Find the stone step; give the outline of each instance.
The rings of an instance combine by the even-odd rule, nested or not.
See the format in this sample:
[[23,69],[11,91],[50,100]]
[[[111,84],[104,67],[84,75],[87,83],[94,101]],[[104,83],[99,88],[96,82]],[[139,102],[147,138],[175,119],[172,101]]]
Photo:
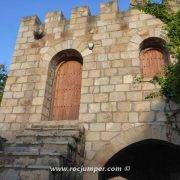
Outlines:
[[27,128],[24,130],[48,130],[46,131],[53,130],[65,130],[63,131],[68,130],[75,130],[79,131],[81,129],[77,126],[67,126],[63,125],[54,127],[55,126],[52,127],[48,125],[42,125],[44,126],[40,125],[35,125],[34,127],[34,124],[31,128]]
[[0,154],[0,167],[6,167],[10,166],[14,168],[18,166],[24,167],[25,168],[28,166],[54,166],[58,167],[63,164],[63,160],[66,156],[66,154],[58,153],[43,151],[37,152],[33,151],[29,152],[30,151],[26,151],[22,152],[13,152],[11,153],[5,152],[2,154]]
[[39,151],[44,152],[48,152],[52,153],[50,152],[57,153],[67,153],[70,148],[68,145],[59,146],[59,145],[44,144],[43,146],[28,146],[30,147],[23,146],[7,147],[4,148],[4,152],[10,153],[19,152],[41,152]]
[[46,135],[40,136],[42,135],[37,136],[33,135],[25,136],[22,135],[18,136],[15,140],[11,142],[7,142],[6,144],[11,143],[20,144],[24,143],[25,144],[29,144],[40,143],[38,144],[45,143],[43,144],[51,142],[54,143],[59,142],[63,142],[67,141],[71,144],[74,144],[77,140],[77,139],[73,137],[69,137],[65,136],[67,137],[57,136],[50,136],[48,135],[44,136]]
[[55,125],[52,125],[48,123],[49,124],[43,123],[45,124],[40,124],[32,125],[31,128],[26,128],[29,129],[74,129],[79,130],[80,129],[78,125],[60,125],[56,123]]
[[66,180],[83,180],[83,177],[81,173],[73,172],[69,173],[69,172],[58,173],[60,172],[53,173],[51,172],[49,167],[47,166],[27,166],[26,168],[19,166],[18,166],[15,168],[14,168],[10,166],[9,167],[1,169],[0,178],[2,180],[61,180],[59,179]]
[[34,152],[45,151],[52,152],[63,153],[67,153],[69,148],[70,147],[66,144],[67,145],[63,145],[59,146],[61,145],[51,144],[43,144],[42,146],[38,145],[34,146],[16,146],[12,147],[14,146],[6,147],[4,148],[4,152],[10,153],[17,152]]
[[76,150],[77,146],[76,141],[72,139],[71,141],[59,141],[51,142],[51,141],[44,143],[35,142],[29,143],[23,142],[7,144],[4,148],[4,152],[16,152],[33,151],[33,152],[36,151],[38,152],[42,150],[49,151],[57,152],[62,153],[68,153],[68,152],[71,148],[71,151]]
[[52,136],[67,137],[72,137],[79,138],[80,136],[80,131],[74,130],[63,131],[61,130],[56,130],[52,129],[52,130],[27,130],[24,131],[17,136],[18,139],[18,137],[27,136]]
[[69,138],[68,140],[64,140],[50,141],[36,141],[30,142],[26,141],[26,142],[18,140],[19,141],[13,142],[15,141],[11,142],[9,141],[5,143],[5,147],[14,147],[18,146],[21,147],[25,146],[26,147],[30,147],[30,146],[34,147],[38,146],[43,147],[46,145],[52,145],[52,146],[54,145],[63,146],[61,147],[65,146],[69,146],[73,148],[74,150],[77,146],[76,142],[72,137],[71,139]]
[[14,168],[8,167],[10,168],[5,168],[1,169],[0,178],[2,180],[53,180],[53,175],[49,170],[42,167],[35,166],[35,167],[30,168],[30,167],[23,169],[25,168],[16,167],[18,168]]

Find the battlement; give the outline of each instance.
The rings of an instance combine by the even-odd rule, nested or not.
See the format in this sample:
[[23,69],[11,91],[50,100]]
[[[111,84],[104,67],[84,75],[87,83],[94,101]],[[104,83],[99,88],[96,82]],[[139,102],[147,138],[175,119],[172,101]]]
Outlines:
[[100,7],[100,11],[101,15],[103,13],[111,13],[119,11],[118,4],[118,0],[112,0],[112,1],[105,3],[101,3]]
[[[47,12],[45,17],[45,21],[44,23],[46,28],[47,26],[45,25],[49,23],[49,22],[53,23],[52,22],[62,23],[62,25],[64,21],[74,23],[74,19],[91,17],[92,16],[90,11],[89,7],[85,6],[80,6],[82,7],[77,7],[73,8],[71,12],[71,16],[70,20],[68,20],[66,19],[61,11]],[[118,0],[112,0],[106,3],[101,3],[100,6],[100,14],[96,16],[102,16],[100,15],[108,14],[119,13],[118,2]],[[22,19],[22,25],[27,25],[38,26],[42,23],[41,22],[38,17],[39,16],[27,16],[23,18]],[[78,21],[75,22],[78,23]]]
[[41,22],[38,16],[34,15],[35,16],[27,16],[23,17],[21,22],[22,22],[23,25],[37,25],[41,24]]

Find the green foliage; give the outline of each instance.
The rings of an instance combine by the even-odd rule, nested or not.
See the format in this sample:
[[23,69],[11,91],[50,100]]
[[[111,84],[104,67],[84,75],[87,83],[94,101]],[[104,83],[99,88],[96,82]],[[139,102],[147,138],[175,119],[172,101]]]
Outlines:
[[150,1],[148,1],[145,6],[139,7],[141,10],[148,14],[154,15],[155,16],[165,23],[167,24],[168,23],[173,19],[173,15],[169,12],[168,4],[167,1],[161,4],[154,3]]
[[5,85],[7,77],[7,71],[4,65],[0,64],[0,101],[1,103],[2,98]]
[[170,64],[165,67],[165,71],[164,75],[159,76],[155,76],[151,82],[152,83],[158,83],[160,86],[160,91],[158,92],[152,93],[146,98],[153,98],[157,96],[159,94],[166,97],[169,100],[171,100],[177,103],[180,103],[180,11],[176,12],[176,13],[171,10],[170,5],[170,1],[168,0],[164,0],[163,3],[159,4],[153,3],[149,0],[148,0],[145,6],[139,7],[138,8],[145,12],[145,13],[153,15],[163,21],[165,25],[164,24],[164,29],[166,33],[166,46],[172,56],[176,59],[176,63],[174,64]]
[[158,83],[159,84],[161,88],[159,93],[164,96],[168,99],[177,103],[180,103],[180,63],[173,64],[171,64],[166,67],[165,68],[165,72],[164,76],[155,76],[153,79],[154,83]]
[[180,61],[180,11],[179,11],[175,14],[174,14],[172,19],[165,27],[166,32],[167,30],[167,38],[168,36],[167,42],[167,46],[171,54]]
[[148,14],[154,15],[154,16],[158,18],[163,22],[165,23],[164,29],[166,30],[167,43],[166,45],[169,51],[175,58],[179,59],[180,57],[180,11],[179,11],[176,13],[173,12],[170,7],[169,0],[165,0],[162,4],[159,4],[153,3],[149,0],[146,4],[145,6],[139,7],[138,8]]

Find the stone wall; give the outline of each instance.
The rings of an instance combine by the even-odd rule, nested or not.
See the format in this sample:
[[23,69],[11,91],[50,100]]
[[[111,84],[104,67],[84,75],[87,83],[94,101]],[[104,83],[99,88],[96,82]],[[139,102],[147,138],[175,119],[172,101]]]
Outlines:
[[[87,163],[92,161],[98,152],[107,144],[121,133],[150,124],[154,124],[157,129],[155,137],[166,140],[165,117],[163,110],[164,103],[161,98],[153,99],[144,99],[149,93],[158,88],[151,84],[147,83],[133,84],[134,78],[141,73],[139,54],[140,53],[139,46],[146,39],[150,37],[161,37],[161,32],[163,24],[161,21],[150,15],[145,14],[135,9],[131,9],[126,12],[119,12],[117,1],[114,0],[100,6],[100,14],[96,16],[91,16],[88,7],[80,7],[73,9],[70,20],[65,19],[62,13],[58,12],[51,12],[46,14],[44,26],[45,36],[39,40],[34,39],[33,32],[42,24],[36,16],[27,17],[22,19],[19,31],[11,68],[7,82],[0,110],[0,120],[1,136],[11,138],[20,131],[26,127],[37,125],[55,126],[65,124],[79,124],[85,128],[86,132],[86,157]],[[74,49],[80,52],[83,58],[83,70],[81,96],[80,115],[79,120],[60,121],[56,122],[49,119],[49,114],[51,95],[51,86],[52,80],[49,76],[49,70],[51,67],[51,61],[56,54],[67,49]],[[88,49],[88,42],[94,42],[94,47],[93,51]],[[141,140],[143,136],[139,135],[137,139]]]

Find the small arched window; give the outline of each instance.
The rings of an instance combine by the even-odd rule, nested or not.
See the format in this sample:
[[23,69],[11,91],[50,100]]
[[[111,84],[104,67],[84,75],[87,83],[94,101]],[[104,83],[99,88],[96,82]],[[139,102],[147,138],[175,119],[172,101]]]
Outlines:
[[145,40],[141,43],[140,61],[141,59],[141,69],[143,77],[152,77],[158,74],[162,74],[166,63],[167,63],[168,59],[168,54],[165,48],[165,41],[159,38],[149,38]]
[[58,65],[55,72],[55,76],[53,86],[52,98],[51,111],[52,115],[51,116],[52,120],[77,120],[79,117],[79,111],[80,101],[81,89],[82,69],[82,62],[75,56],[71,54],[73,53],[67,53],[67,51],[65,57],[61,56],[62,59],[59,60],[60,63]]

